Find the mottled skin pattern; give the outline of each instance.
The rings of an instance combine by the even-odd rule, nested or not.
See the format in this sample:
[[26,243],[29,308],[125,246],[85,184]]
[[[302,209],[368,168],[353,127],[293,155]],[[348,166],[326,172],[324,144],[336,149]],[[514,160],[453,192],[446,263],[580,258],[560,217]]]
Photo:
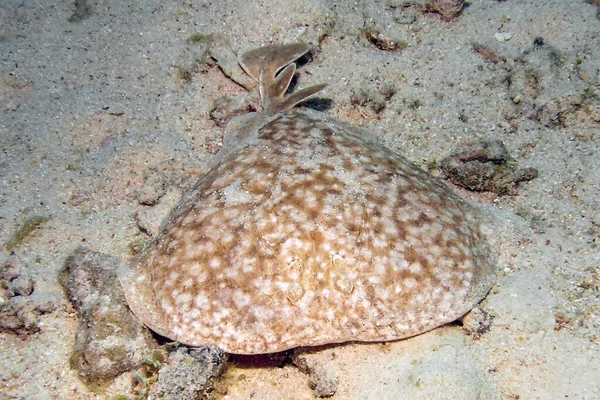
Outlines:
[[275,352],[295,347],[354,341],[386,341],[415,335],[460,318],[486,295],[495,278],[494,264],[480,228],[480,215],[442,183],[402,157],[368,140],[350,126],[317,113],[296,110],[256,117],[250,134],[244,132],[245,145],[224,157],[173,210],[160,234],[129,266],[123,285],[130,307],[141,320],[158,333],[188,345],[213,343],[229,353],[250,354]]
[[231,353],[266,353],[302,346],[349,341],[383,341],[415,335],[461,317],[486,294],[493,280],[492,265],[485,242],[481,236],[477,213],[443,184],[398,155],[346,131],[331,127],[299,110],[279,115],[262,127],[255,143],[219,165],[203,179],[191,197],[177,209],[154,244],[140,257],[135,285],[150,296],[143,300],[156,316],[144,322],[161,334],[189,345],[213,343]]

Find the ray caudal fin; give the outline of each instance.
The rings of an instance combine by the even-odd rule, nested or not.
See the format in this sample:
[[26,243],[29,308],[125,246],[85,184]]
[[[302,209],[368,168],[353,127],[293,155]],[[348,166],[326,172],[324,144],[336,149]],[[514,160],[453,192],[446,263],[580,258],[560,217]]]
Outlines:
[[272,114],[289,110],[299,103],[307,99],[326,87],[326,84],[315,85],[300,90],[288,96],[284,96],[295,73],[296,67],[292,62],[308,52],[309,48],[306,44],[300,43],[262,47],[242,54],[239,58],[239,63],[248,75],[258,82],[261,101],[264,112]]

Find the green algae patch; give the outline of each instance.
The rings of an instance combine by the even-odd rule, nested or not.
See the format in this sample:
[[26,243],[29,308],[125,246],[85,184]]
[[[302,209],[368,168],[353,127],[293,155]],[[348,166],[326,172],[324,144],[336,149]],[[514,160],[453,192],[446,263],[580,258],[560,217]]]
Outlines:
[[33,216],[26,219],[9,240],[6,244],[7,251],[12,251],[18,247],[29,238],[35,236],[38,231],[40,226],[49,220],[49,217],[43,216]]
[[90,17],[92,13],[92,9],[86,0],[74,0],[74,7],[75,9],[73,13],[69,18],[68,21],[72,23],[78,23]]

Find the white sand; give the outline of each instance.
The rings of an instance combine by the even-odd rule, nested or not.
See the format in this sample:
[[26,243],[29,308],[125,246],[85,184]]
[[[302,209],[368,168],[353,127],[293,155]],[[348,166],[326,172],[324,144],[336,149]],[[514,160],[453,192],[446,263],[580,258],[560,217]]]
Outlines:
[[[300,86],[329,81],[330,114],[373,131],[381,141],[422,166],[446,156],[456,145],[481,138],[501,139],[523,167],[537,167],[541,177],[522,185],[516,197],[499,197],[458,191],[498,218],[500,271],[497,284],[482,306],[495,316],[491,330],[475,341],[454,325],[411,339],[389,344],[349,345],[323,349],[323,362],[340,375],[336,399],[559,399],[600,399],[600,120],[597,99],[580,110],[569,110],[563,127],[548,127],[520,115],[505,77],[520,71],[536,71],[538,102],[568,102],[569,95],[600,91],[600,23],[596,7],[579,0],[498,1],[473,0],[456,22],[445,23],[436,15],[422,15],[413,7],[403,8],[400,0],[369,2],[342,1],[184,2],[91,2],[92,16],[78,23],[67,22],[75,7],[69,2],[3,0],[0,4],[0,241],[5,245],[23,222],[34,215],[51,218],[11,254],[1,246],[0,263],[15,258],[36,280],[35,291],[62,295],[55,279],[68,254],[81,245],[126,259],[131,241],[147,238],[136,228],[135,213],[151,228],[156,226],[185,189],[204,172],[212,155],[206,144],[217,142],[223,132],[208,117],[214,101],[221,96],[246,93],[215,66],[193,74],[187,84],[177,71],[190,68],[206,47],[186,41],[193,33],[214,34],[228,39],[236,52],[271,43],[305,41],[314,46],[324,38],[312,62],[300,68]],[[0,398],[71,399],[104,398],[87,391],[67,365],[78,321],[66,302],[44,319],[41,332],[23,340],[3,332],[0,338]],[[228,371],[228,399],[302,399],[314,396],[306,384],[307,377],[294,368],[237,368]],[[168,192],[156,207],[141,206],[136,198],[149,168],[164,171]],[[374,91],[391,84],[397,91],[381,114],[350,104],[351,92]],[[409,44],[403,52],[391,53],[378,50],[361,35],[363,27],[373,27],[386,36]],[[472,42],[480,43],[507,60],[493,65],[473,50]],[[129,387],[125,376],[110,389],[113,394]],[[586,70],[592,82],[583,82],[575,71]],[[507,42],[498,42],[495,33],[509,33]],[[542,36],[545,45],[536,50],[533,40]]]

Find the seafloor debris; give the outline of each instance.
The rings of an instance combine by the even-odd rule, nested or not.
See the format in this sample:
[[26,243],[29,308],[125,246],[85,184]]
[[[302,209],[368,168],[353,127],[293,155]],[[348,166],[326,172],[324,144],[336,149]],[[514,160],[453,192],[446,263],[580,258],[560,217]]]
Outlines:
[[38,293],[35,289],[35,284],[29,275],[28,275],[24,266],[20,266],[17,261],[9,261],[0,272],[0,296],[1,300],[0,309],[0,330],[20,335],[26,335],[30,333],[35,333],[40,331],[40,317],[44,314],[54,311],[60,303],[52,293]]
[[485,61],[490,63],[497,64],[500,62],[506,62],[507,58],[497,54],[497,51],[488,46],[478,43],[473,43],[472,45],[473,51],[477,53],[483,57]]
[[519,56],[510,56],[502,46],[494,43],[480,44],[473,44],[473,49],[488,62],[495,64],[494,68],[503,68],[506,72],[501,82],[507,86],[507,94],[518,114],[550,128],[559,128],[582,123],[600,123],[600,95],[599,91],[600,71],[598,67],[599,53],[594,49],[583,49],[576,54],[558,50],[541,37],[536,37],[529,48],[521,49]]
[[376,114],[382,113],[390,100],[395,94],[397,90],[393,85],[386,84],[378,88],[372,88],[358,87],[351,90],[350,103],[354,106],[371,108]]
[[70,362],[72,367],[77,371],[81,379],[92,389],[99,389],[110,383],[112,379],[123,373],[140,367],[145,357],[151,354],[157,345],[151,334],[131,313],[126,305],[121,287],[114,271],[118,260],[106,255],[83,248],[80,248],[68,257],[65,268],[60,275],[60,283],[66,291],[71,302],[82,318]]
[[520,182],[532,180],[538,176],[538,171],[533,168],[518,169],[518,165],[509,155],[503,143],[499,140],[484,140],[469,144],[453,151],[451,155],[442,160],[440,165],[443,172],[450,181],[457,185],[473,191],[488,191],[502,195],[506,194],[515,195]]
[[456,18],[462,11],[465,5],[465,0],[431,0],[426,3],[425,8],[425,12],[435,13],[439,14],[444,21],[449,22]]
[[[569,268],[553,267],[553,273],[566,283],[562,291],[564,297],[555,310],[555,330],[559,331],[564,329],[572,333],[586,338],[592,343],[600,343],[600,312],[600,264],[592,263],[586,267],[578,268]],[[600,225],[591,220],[593,225],[592,229],[596,237],[600,237]]]
[[578,52],[575,67],[577,75],[580,79],[589,85],[598,88],[600,91],[600,48],[588,48]]
[[395,40],[385,36],[385,35],[378,31],[374,29],[363,29],[363,34],[370,43],[381,50],[386,51],[401,51],[407,47],[407,42],[400,40]]
[[215,379],[222,371],[226,358],[225,354],[215,346],[209,345],[204,347],[194,348],[180,347],[170,355],[165,365],[159,370],[158,384],[156,390],[156,395],[163,400],[193,400],[206,397],[213,389],[213,384]]

